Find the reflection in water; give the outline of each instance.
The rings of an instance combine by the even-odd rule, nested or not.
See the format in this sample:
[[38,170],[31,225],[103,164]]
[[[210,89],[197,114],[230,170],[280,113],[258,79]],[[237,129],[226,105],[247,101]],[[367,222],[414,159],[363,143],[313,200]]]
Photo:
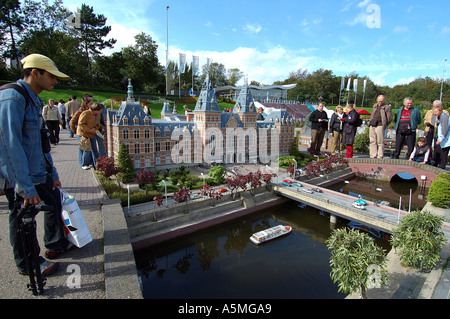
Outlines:
[[[317,210],[308,207],[301,209],[296,202],[289,202],[274,208],[270,208],[232,222],[155,246],[135,252],[136,262],[139,273],[142,278],[145,298],[151,299],[166,298],[209,298],[213,299],[232,298],[345,298],[344,294],[337,292],[338,288],[330,279],[329,252],[325,243],[331,232],[328,214],[320,214]],[[253,245],[248,238],[254,233],[279,224],[289,225],[294,228],[291,234],[258,246]],[[338,227],[344,227],[346,223],[342,220]],[[381,242],[389,249],[388,244]]]
[[343,192],[347,194],[357,196],[359,193],[364,198],[370,201],[377,202],[378,200],[382,201],[389,202],[390,206],[398,208],[400,203],[400,196],[402,199],[402,209],[408,211],[411,191],[411,210],[420,210],[426,205],[426,196],[429,190],[419,186],[416,178],[409,180],[398,178],[399,179],[394,178],[389,182],[380,180],[355,177],[347,181],[347,183],[341,182],[328,187],[330,189]]

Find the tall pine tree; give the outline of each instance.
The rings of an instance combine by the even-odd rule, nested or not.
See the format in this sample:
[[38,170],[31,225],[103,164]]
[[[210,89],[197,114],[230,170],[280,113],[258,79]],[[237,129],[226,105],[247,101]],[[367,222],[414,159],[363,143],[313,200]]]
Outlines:
[[98,15],[93,12],[93,7],[82,4],[80,16],[80,24],[75,27],[74,31],[77,37],[79,37],[82,48],[85,55],[90,79],[91,79],[91,85],[93,85],[92,61],[93,57],[100,54],[103,49],[113,47],[117,40],[115,39],[104,40],[103,38],[106,37],[111,30],[111,26],[105,26],[107,18],[101,14]]

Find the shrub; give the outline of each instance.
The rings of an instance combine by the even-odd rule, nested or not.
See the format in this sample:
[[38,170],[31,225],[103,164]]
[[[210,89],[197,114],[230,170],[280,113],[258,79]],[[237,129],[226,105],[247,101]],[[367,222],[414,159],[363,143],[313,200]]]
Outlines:
[[444,244],[447,242],[445,234],[440,230],[443,225],[443,217],[435,215],[428,211],[415,211],[401,218],[401,225],[393,231],[391,242],[392,246],[396,249],[400,249],[399,254],[401,260],[409,266],[416,267],[427,270],[431,270],[440,259],[440,252]]
[[117,174],[118,177],[121,182],[125,183],[129,183],[134,180],[135,177],[134,172],[134,166],[130,156],[129,157],[128,149],[125,144],[121,144],[119,148],[118,161],[118,168],[119,166],[121,172]]
[[370,139],[369,137],[368,128],[366,128],[365,132],[361,134],[358,134],[355,136],[354,143],[353,145],[355,150],[361,153],[367,153],[369,150]]
[[438,175],[436,179],[433,181],[428,192],[427,201],[431,202],[434,206],[442,208],[447,208],[450,203],[450,174],[446,173],[443,173]]

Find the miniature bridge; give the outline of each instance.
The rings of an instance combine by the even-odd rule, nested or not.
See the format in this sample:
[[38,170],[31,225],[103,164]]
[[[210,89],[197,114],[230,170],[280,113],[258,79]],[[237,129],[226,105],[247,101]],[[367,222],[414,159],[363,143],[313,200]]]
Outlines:
[[359,158],[352,158],[348,160],[348,165],[356,175],[367,178],[391,180],[396,175],[400,173],[406,173],[414,176],[419,183],[423,182],[425,187],[430,187],[431,183],[436,177],[439,174],[447,171],[433,166],[421,164],[415,162],[411,162],[403,159],[381,159]]
[[[331,219],[332,223],[336,216],[357,222],[372,228],[378,229],[386,233],[391,234],[393,230],[397,227],[399,219],[408,212],[391,207],[382,205],[378,206],[371,202],[367,201],[367,205],[364,210],[353,207],[352,205],[356,198],[348,195],[312,185],[302,182],[303,187],[298,187],[294,185],[289,187],[282,184],[274,184],[273,191],[280,195],[315,208],[321,210],[325,211],[331,214]],[[312,194],[305,191],[308,188],[319,188],[322,192],[313,192]]]

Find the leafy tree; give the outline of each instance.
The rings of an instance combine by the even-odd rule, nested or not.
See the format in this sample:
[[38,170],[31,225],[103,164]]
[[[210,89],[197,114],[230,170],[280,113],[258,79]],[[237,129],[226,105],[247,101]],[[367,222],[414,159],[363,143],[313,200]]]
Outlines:
[[387,283],[388,277],[385,269],[386,265],[386,257],[382,248],[378,247],[370,237],[366,234],[353,229],[342,228],[333,231],[326,243],[329,250],[331,250],[330,263],[332,270],[330,275],[333,281],[338,283],[340,292],[351,293],[359,291],[362,299],[367,299],[366,292],[367,288],[376,287]]
[[111,30],[111,26],[105,26],[107,18],[102,14],[95,14],[93,8],[82,3],[80,18],[81,23],[79,27],[74,29],[74,35],[80,39],[80,44],[83,49],[88,70],[91,81],[91,85],[93,85],[92,63],[91,59],[97,55],[99,55],[104,48],[112,48],[116,42],[116,39],[103,40]]
[[[128,84],[128,79],[126,70],[125,65],[125,60],[123,56],[122,52],[114,52],[109,56],[100,55],[95,57],[95,62],[93,65],[94,82],[100,84],[105,87],[108,87],[116,89],[125,90]],[[133,77],[133,84],[136,88],[134,81],[135,80]]]
[[238,81],[244,76],[244,73],[237,68],[232,68],[227,70],[227,77],[228,85],[235,86]]
[[203,83],[205,79],[207,74],[209,74],[209,78],[213,86],[214,87],[218,87],[227,85],[226,72],[225,66],[216,62],[214,62],[210,64],[209,68],[208,70],[206,63],[202,68],[202,72],[201,81],[199,82]]
[[440,259],[439,253],[447,242],[445,234],[440,230],[443,225],[443,217],[434,214],[428,211],[415,211],[401,218],[401,223],[399,227],[395,229],[392,235],[391,243],[394,248],[399,250],[400,259],[409,266],[427,270],[431,270]]
[[223,183],[225,174],[226,174],[226,169],[221,165],[217,165],[210,168],[208,174],[213,180],[215,184],[219,184]]
[[24,16],[20,14],[23,12],[20,6],[20,1],[16,0],[0,0],[0,32],[4,35],[1,40],[0,44],[3,52],[2,57],[5,58],[9,58],[16,61],[18,67],[20,65],[19,56],[18,43],[18,38],[20,38],[20,34],[23,32],[25,24]]
[[157,50],[158,46],[151,36],[142,32],[142,33],[136,35],[135,38],[136,44],[122,49],[122,56],[125,63],[124,67],[125,75],[133,79],[133,84],[136,90],[142,89],[155,91],[164,89],[164,72],[163,68],[159,63],[157,55]]
[[134,180],[135,177],[134,172],[134,168],[132,160],[129,154],[127,146],[124,144],[120,144],[118,156],[118,166],[121,172],[117,174],[118,178],[124,183],[128,183]]

